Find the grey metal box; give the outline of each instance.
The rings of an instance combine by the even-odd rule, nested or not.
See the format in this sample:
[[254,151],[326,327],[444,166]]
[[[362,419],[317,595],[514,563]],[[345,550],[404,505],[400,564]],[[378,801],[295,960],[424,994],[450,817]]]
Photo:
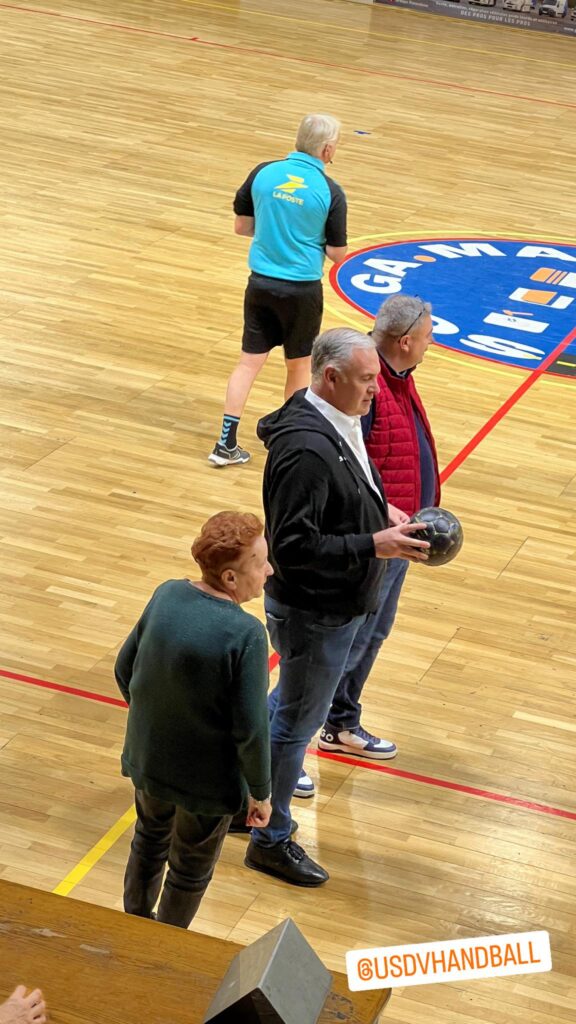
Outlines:
[[231,963],[204,1019],[204,1024],[299,1024],[316,1024],[332,983],[332,977],[292,920],[287,919],[238,954]]

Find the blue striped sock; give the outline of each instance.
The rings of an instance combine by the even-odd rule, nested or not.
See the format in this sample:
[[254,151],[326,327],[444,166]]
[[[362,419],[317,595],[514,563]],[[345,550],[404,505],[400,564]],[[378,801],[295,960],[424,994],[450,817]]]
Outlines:
[[219,443],[227,448],[227,449],[232,450],[237,447],[237,432],[240,419],[239,417],[224,415],[223,419],[221,435],[219,441]]

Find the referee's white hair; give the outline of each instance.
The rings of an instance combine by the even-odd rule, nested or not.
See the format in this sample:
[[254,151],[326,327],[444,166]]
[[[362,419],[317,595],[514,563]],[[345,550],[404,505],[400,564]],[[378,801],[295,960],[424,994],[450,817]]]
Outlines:
[[338,141],[341,126],[339,121],[331,115],[314,113],[305,115],[299,126],[296,139],[296,150],[316,157],[326,144],[334,143]]
[[311,360],[311,368],[312,380],[317,383],[322,379],[325,368],[329,366],[341,372],[348,366],[356,350],[368,350],[377,348],[371,336],[362,333],[352,328],[334,328],[325,331],[317,337],[313,344]]

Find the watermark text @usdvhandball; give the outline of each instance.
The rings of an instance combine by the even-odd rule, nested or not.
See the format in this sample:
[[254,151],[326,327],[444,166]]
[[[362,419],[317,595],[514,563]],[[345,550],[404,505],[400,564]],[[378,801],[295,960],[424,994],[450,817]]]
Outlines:
[[353,991],[496,977],[501,976],[549,971],[552,967],[549,934],[545,930],[496,936],[349,951],[346,955],[346,960],[349,988]]

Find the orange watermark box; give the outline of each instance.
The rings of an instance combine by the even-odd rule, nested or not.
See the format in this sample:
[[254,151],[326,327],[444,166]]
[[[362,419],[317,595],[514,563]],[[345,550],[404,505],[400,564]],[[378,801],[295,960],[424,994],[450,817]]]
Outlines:
[[549,935],[546,930],[495,936],[348,951],[346,961],[349,988],[354,991],[477,979],[549,971],[552,967]]

